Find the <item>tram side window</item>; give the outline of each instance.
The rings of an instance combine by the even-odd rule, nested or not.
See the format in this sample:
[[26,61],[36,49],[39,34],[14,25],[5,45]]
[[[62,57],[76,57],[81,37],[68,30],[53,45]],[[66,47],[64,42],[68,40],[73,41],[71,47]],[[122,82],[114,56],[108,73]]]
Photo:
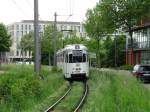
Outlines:
[[86,54],[83,54],[83,62],[86,62]]

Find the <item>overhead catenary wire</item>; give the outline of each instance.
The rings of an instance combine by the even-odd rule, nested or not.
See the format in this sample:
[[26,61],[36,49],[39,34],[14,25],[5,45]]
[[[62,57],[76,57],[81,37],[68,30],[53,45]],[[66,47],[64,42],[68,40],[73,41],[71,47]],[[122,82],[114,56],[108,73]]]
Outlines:
[[25,0],[29,6],[33,9],[33,7],[29,0]]
[[[32,10],[34,10],[33,6],[29,0],[25,0],[26,2]],[[39,20],[42,20],[41,16],[40,18],[40,13],[39,15]]]
[[[12,2],[19,10],[22,14],[28,18],[32,18],[21,8],[20,4],[19,6],[15,0],[12,0]],[[30,0],[25,0],[26,2],[32,10],[34,9],[30,2],[28,1]],[[42,19],[39,14],[39,19],[42,20]]]
[[22,14],[28,18],[30,18],[25,12],[17,3],[15,0],[11,0],[13,4],[17,7]]

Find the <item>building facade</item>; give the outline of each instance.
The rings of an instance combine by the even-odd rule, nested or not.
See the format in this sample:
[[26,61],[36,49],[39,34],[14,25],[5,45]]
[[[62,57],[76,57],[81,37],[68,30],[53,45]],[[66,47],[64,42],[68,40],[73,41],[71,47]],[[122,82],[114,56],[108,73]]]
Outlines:
[[130,65],[141,64],[150,64],[150,23],[146,23],[148,24],[145,24],[136,28],[132,29],[133,33],[133,50],[132,52],[131,45],[131,41],[130,37],[127,37],[126,44],[126,64],[132,64]]
[[[24,35],[34,31],[34,21],[32,20],[24,20],[20,22],[16,22],[7,26],[9,34],[11,35],[12,43],[12,45],[10,49],[10,53],[8,53],[8,59],[11,61],[19,61],[21,59],[28,59],[32,58],[32,54],[30,57],[29,52],[25,52],[21,51],[21,49],[19,47],[21,39]],[[57,23],[57,27],[58,31],[63,31],[64,38],[65,36],[66,38],[69,34],[69,30],[75,31],[77,36],[82,37],[86,37],[86,34],[82,23],[78,22],[68,22],[58,21]],[[41,33],[45,30],[44,29],[47,25],[55,23],[52,21],[39,21],[39,33]]]

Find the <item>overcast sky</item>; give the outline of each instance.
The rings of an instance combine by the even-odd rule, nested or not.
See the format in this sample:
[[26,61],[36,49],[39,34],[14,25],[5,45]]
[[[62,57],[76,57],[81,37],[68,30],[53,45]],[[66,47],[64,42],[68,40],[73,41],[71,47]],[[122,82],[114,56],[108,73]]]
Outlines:
[[[45,20],[54,20],[54,12],[57,12],[58,16],[58,20],[61,21],[71,21],[82,22],[84,19],[85,21],[85,14],[87,9],[90,8],[90,9],[94,7],[99,0],[39,0],[39,11],[40,19]],[[33,19],[33,6],[34,0],[0,0],[0,22],[3,22],[4,24],[8,24],[19,21]],[[74,15],[69,18],[69,20],[67,16],[62,16],[64,15],[68,15],[72,14]]]

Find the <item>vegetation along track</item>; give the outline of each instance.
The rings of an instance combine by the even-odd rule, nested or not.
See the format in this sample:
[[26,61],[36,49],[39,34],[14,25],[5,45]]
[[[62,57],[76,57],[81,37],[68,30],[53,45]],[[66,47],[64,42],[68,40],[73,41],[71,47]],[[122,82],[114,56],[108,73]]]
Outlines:
[[[79,102],[75,105],[74,106],[72,110],[74,112],[78,112],[79,110],[82,106],[83,105],[88,93],[88,86],[86,82],[83,83],[84,87],[82,88],[84,88],[82,96],[80,98]],[[71,82],[68,89],[63,96],[59,98],[56,102],[49,107],[45,112],[50,112],[55,111],[56,106],[60,103],[61,103],[64,98],[69,94],[72,88],[72,84]]]

